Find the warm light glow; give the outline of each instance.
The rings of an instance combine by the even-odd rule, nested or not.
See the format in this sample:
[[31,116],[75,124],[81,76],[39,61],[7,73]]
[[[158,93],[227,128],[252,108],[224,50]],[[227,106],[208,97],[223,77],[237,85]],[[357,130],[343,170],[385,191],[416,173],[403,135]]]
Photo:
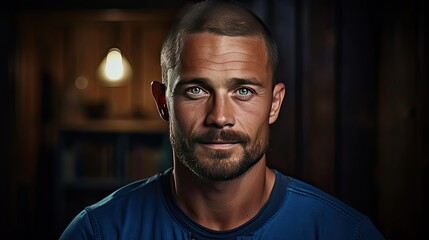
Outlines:
[[82,90],[86,89],[88,85],[88,81],[85,77],[81,76],[80,76],[75,79],[75,87],[78,89]]
[[124,68],[122,60],[122,56],[119,50],[118,49],[114,49],[110,51],[109,52],[106,58],[105,70],[105,74],[107,78],[113,81],[116,81],[122,78],[124,73]]
[[118,48],[111,48],[108,52],[107,56],[103,60],[100,65],[98,70],[98,74],[101,79],[105,85],[112,86],[119,86],[123,85],[131,78],[132,72],[131,66]]

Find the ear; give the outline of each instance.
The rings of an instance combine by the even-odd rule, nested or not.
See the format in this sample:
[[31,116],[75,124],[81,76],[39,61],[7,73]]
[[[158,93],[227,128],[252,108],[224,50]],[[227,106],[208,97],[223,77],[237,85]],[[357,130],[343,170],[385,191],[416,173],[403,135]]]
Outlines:
[[274,123],[277,119],[279,115],[280,110],[285,94],[285,85],[282,83],[277,83],[274,87],[273,92],[273,96],[269,118],[269,124],[270,124]]
[[152,81],[151,84],[152,95],[154,99],[159,113],[161,118],[166,121],[169,121],[169,115],[167,106],[165,93],[166,89],[165,85],[157,81]]

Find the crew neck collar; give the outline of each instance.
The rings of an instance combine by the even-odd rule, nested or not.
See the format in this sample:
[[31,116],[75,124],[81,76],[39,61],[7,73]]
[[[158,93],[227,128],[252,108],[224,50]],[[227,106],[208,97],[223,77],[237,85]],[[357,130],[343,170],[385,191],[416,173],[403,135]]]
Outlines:
[[164,172],[162,179],[162,185],[164,197],[164,202],[170,214],[175,221],[183,227],[188,230],[190,234],[196,237],[196,239],[233,239],[238,236],[250,235],[264,225],[278,210],[281,206],[286,196],[287,183],[287,178],[282,176],[277,170],[273,170],[275,174],[275,182],[269,197],[267,201],[253,218],[238,227],[228,230],[218,231],[207,228],[199,224],[186,215],[178,206],[173,195],[171,190],[172,185],[171,182],[172,168]]

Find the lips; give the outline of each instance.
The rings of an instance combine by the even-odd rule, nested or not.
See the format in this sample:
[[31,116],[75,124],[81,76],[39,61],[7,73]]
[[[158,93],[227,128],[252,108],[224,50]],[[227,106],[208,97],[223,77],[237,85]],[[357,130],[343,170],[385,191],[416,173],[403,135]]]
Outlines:
[[235,146],[235,144],[205,144],[206,147],[214,149],[229,149]]
[[224,149],[228,149],[233,147],[237,144],[239,144],[242,142],[238,137],[238,139],[229,137],[231,138],[227,139],[222,138],[210,139],[201,139],[201,141],[199,141],[199,143],[211,149],[221,150]]
[[204,144],[236,144],[240,142],[239,140],[228,140],[220,139],[216,139],[214,140],[202,140],[201,143]]

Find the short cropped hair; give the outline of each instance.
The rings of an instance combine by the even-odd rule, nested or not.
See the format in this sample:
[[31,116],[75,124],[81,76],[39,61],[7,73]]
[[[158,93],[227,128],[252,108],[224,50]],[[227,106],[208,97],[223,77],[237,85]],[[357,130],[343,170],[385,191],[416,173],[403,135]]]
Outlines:
[[163,43],[161,51],[161,61],[162,83],[167,84],[171,77],[176,78],[180,67],[180,57],[186,35],[190,34],[207,32],[219,35],[230,36],[252,36],[261,37],[264,41],[266,46],[268,62],[273,78],[274,77],[278,61],[277,45],[267,27],[260,18],[251,11],[242,5],[234,1],[220,0],[207,0],[197,3],[188,9],[187,13],[181,17],[171,29]]

